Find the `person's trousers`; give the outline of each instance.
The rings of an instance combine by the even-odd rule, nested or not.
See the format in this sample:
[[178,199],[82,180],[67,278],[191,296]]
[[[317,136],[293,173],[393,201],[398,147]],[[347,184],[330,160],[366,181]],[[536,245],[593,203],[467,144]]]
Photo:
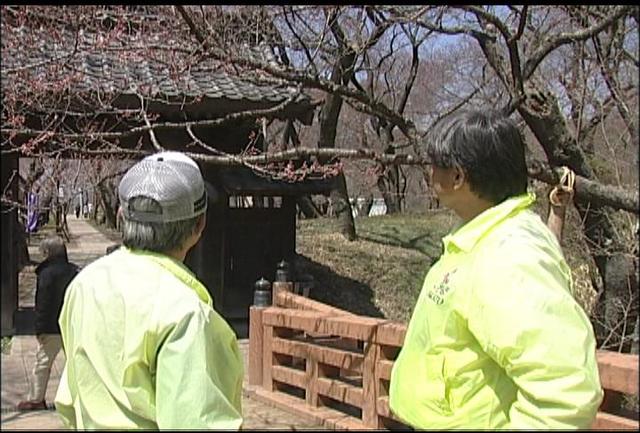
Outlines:
[[36,360],[33,372],[34,380],[30,389],[29,398],[30,401],[40,401],[44,400],[52,366],[55,359],[62,347],[62,340],[60,334],[37,334],[38,346],[38,350],[36,354]]

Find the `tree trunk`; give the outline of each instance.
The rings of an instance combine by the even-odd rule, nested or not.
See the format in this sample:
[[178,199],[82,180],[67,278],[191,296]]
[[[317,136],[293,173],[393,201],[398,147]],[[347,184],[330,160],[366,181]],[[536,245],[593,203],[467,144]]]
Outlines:
[[322,216],[320,212],[315,205],[309,196],[299,196],[296,200],[299,209],[305,218],[317,218]]
[[608,256],[600,256],[598,261],[604,261],[605,272],[604,277],[604,283],[606,290],[606,295],[599,304],[596,313],[600,319],[596,330],[602,339],[608,338],[607,347],[612,350],[623,352],[629,352],[632,346],[633,338],[633,327],[638,317],[637,302],[638,281],[633,260],[628,254],[614,253]]
[[[393,214],[401,212],[401,207],[402,195],[400,185],[399,167],[396,164],[391,166],[383,166],[383,173],[377,178],[377,185],[385,203],[387,210],[387,214]],[[393,140],[392,132],[391,131],[392,127],[385,127],[382,131],[382,138],[385,148],[384,153],[391,155],[395,154],[395,149],[391,144]]]
[[[348,198],[347,187],[343,172],[338,177],[336,188],[330,192],[330,196],[334,205],[334,210],[338,218],[340,226],[340,231],[346,239],[351,241],[356,239],[356,234],[355,225]],[[338,119],[342,104],[342,100],[340,96],[333,94],[328,96],[319,116],[320,120],[320,133],[319,148],[327,147],[334,148]]]
[[400,212],[399,198],[396,192],[395,193],[397,184],[393,182],[395,179],[392,174],[394,170],[391,170],[395,167],[386,167],[384,172],[388,175],[379,176],[377,182],[378,188],[386,205],[386,209],[387,214],[394,214]]
[[360,215],[364,216],[368,216],[373,205],[373,193],[372,195],[371,193],[366,196],[364,204],[363,203],[362,208],[360,211]]
[[[328,22],[334,36],[341,46],[342,52],[333,67],[331,75],[331,81],[338,84],[347,85],[351,80],[354,74],[354,66],[357,55],[355,51],[344,43],[344,35],[337,21],[335,10],[329,13]],[[319,116],[320,130],[318,148],[335,148],[335,140],[340,111],[342,106],[342,98],[337,94],[328,94]],[[349,201],[347,187],[343,171],[337,179],[339,185],[330,193],[330,197],[333,202],[335,211],[340,223],[340,231],[347,240],[352,241],[357,239],[354,220]],[[328,162],[320,159],[321,164]]]
[[97,192],[99,197],[100,203],[103,209],[104,221],[107,226],[114,229],[116,228],[116,224],[117,204],[115,194],[113,189],[110,184],[100,183],[98,185]]
[[[591,180],[597,180],[595,174],[566,124],[564,117],[560,111],[557,99],[553,94],[541,90],[542,86],[536,87],[531,84],[527,90],[527,99],[517,109],[542,146],[549,161],[552,166],[567,166],[577,174]],[[605,314],[604,323],[613,323],[617,318],[612,309],[605,306],[621,302],[620,293],[627,290],[627,286],[620,288],[620,282],[633,280],[633,269],[628,266],[621,266],[615,258],[623,249],[612,224],[611,211],[595,203],[581,201],[574,196],[574,203],[584,223],[584,233],[589,241],[589,248],[604,283],[604,289],[599,301],[598,309]],[[601,338],[606,329],[602,329],[599,333]]]
[[332,190],[330,196],[332,200],[336,216],[337,216],[340,228],[340,232],[347,240],[352,241],[357,240],[353,216],[347,193],[346,180],[343,172],[338,177],[338,186],[336,189]]
[[[343,172],[338,177],[336,189],[331,191],[330,196],[334,205],[334,209],[339,221],[340,227],[340,231],[347,240],[352,241],[357,238],[353,216],[349,202],[347,188]],[[333,94],[329,94],[319,116],[320,122],[320,127],[319,148],[334,148],[339,115],[342,105],[342,99],[339,95]],[[337,64],[332,74],[334,82],[342,82],[341,71],[346,69]],[[349,61],[343,59],[341,63],[349,64],[353,62],[353,58]],[[319,161],[324,164],[327,161]]]

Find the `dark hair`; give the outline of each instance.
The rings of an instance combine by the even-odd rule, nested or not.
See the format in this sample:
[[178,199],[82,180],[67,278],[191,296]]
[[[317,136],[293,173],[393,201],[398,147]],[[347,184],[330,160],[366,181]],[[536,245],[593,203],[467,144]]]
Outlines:
[[459,112],[438,123],[426,146],[426,154],[434,165],[441,168],[459,167],[465,172],[472,191],[482,198],[497,204],[510,197],[525,193],[527,188],[527,169],[525,159],[525,145],[515,122],[507,116],[492,110]]

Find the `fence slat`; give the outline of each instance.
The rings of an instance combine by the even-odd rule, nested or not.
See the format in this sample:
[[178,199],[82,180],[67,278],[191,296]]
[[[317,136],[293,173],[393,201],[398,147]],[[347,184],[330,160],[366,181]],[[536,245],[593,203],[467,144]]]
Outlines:
[[272,350],[277,353],[284,353],[303,358],[307,358],[311,357],[321,363],[331,365],[337,367],[362,373],[362,367],[364,360],[364,356],[360,354],[333,348],[319,346],[314,344],[300,341],[293,341],[280,338],[274,337],[272,341]]
[[307,385],[306,372],[290,368],[290,367],[274,365],[272,368],[272,380],[284,383],[295,386],[302,389],[306,389]]
[[275,296],[275,300],[274,305],[280,307],[302,310],[314,311],[322,313],[328,313],[334,315],[344,315],[355,316],[355,314],[314,300],[291,292],[279,291]]
[[371,339],[378,324],[383,322],[379,319],[355,316],[332,316],[328,313],[321,313],[303,310],[296,310],[284,309],[276,307],[268,307],[263,312],[263,323],[269,326],[290,328],[316,334],[327,335],[338,335],[343,337],[367,341]]
[[602,388],[632,394],[638,394],[639,357],[636,355],[624,354],[615,352],[601,351],[597,351],[597,358]]
[[390,360],[380,360],[377,364],[376,377],[377,375],[378,379],[390,380],[394,361]]
[[364,405],[363,390],[359,387],[348,384],[335,379],[325,378],[319,378],[317,384],[317,390],[318,394],[330,397],[334,400],[352,405],[360,408]]
[[591,428],[595,430],[601,429],[605,430],[616,430],[620,429],[627,430],[635,430],[637,431],[640,427],[639,421],[633,420],[626,418],[602,412],[598,412],[594,423]]
[[383,345],[399,347],[403,346],[407,326],[402,323],[390,321],[379,324],[376,334],[374,342]]

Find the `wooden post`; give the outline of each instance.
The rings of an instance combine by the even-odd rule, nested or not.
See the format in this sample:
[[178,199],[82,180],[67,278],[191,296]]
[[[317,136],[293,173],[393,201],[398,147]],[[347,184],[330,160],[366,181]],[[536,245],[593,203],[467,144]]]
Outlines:
[[380,346],[371,341],[365,342],[364,355],[364,359],[362,371],[363,402],[362,413],[362,420],[365,425],[376,429],[382,427],[377,412],[377,389],[375,369],[380,357]]
[[248,362],[249,366],[249,384],[252,385],[263,386],[263,340],[262,317],[263,307],[251,306],[249,310],[249,358]]
[[263,358],[262,362],[263,364],[263,386],[265,390],[269,391],[273,391],[272,368],[274,355],[272,351],[272,345],[274,330],[272,326],[263,326]]
[[317,388],[317,383],[319,375],[319,370],[318,361],[314,359],[308,355],[306,359],[306,372],[307,388],[305,392],[306,403],[313,407],[317,407],[319,403]]
[[275,281],[272,285],[272,305],[274,306],[283,307],[277,304],[277,295],[280,291],[285,292],[293,293],[293,282],[287,282]]
[[277,264],[276,277],[274,282],[272,286],[273,290],[272,291],[272,305],[277,306],[282,306],[277,304],[277,293],[281,291],[289,292],[293,292],[293,288],[294,286],[292,281],[291,268],[290,264],[284,260],[283,260]]
[[263,367],[263,338],[262,315],[264,308],[270,304],[273,295],[270,293],[271,289],[271,284],[262,277],[254,285],[255,289],[254,296],[254,305],[250,307],[249,316],[249,385],[262,385]]

